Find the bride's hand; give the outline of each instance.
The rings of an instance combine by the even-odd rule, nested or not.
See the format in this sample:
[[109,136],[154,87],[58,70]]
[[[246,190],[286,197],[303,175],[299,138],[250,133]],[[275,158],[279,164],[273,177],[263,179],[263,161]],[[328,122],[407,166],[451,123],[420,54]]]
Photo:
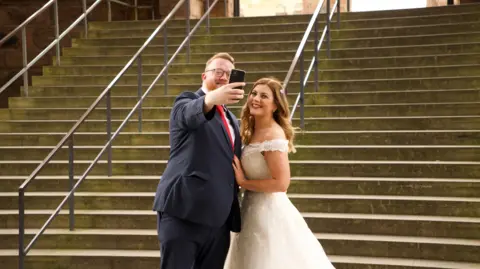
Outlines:
[[244,185],[243,184],[246,180],[240,161],[236,155],[234,155],[234,159],[232,165],[235,173],[235,177],[238,185],[240,186]]

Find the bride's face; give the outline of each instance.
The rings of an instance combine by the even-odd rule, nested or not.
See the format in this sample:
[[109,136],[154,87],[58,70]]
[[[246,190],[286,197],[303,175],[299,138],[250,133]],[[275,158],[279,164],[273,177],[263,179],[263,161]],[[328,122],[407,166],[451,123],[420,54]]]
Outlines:
[[274,100],[274,96],[271,89],[266,85],[257,85],[252,91],[249,96],[247,101],[251,116],[268,116],[266,115],[272,116],[277,107]]

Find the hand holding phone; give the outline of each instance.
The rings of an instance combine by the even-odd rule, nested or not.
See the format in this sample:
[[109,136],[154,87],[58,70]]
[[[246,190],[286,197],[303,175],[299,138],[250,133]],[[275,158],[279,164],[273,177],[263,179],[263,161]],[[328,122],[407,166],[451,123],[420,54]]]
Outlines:
[[208,92],[205,97],[205,110],[208,111],[215,105],[225,105],[238,103],[242,99],[244,98],[244,90],[240,88],[242,88],[245,84],[242,82],[234,82],[236,83],[231,83],[223,86],[213,91]]
[[[229,84],[237,82],[245,82],[245,76],[246,72],[244,70],[236,69],[232,69],[231,72],[229,80]],[[233,89],[241,89],[244,87],[236,87]]]

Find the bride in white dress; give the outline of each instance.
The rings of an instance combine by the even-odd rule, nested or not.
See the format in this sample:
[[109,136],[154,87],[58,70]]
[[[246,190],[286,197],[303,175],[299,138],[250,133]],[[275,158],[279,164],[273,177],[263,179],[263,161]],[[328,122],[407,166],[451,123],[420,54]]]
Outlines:
[[294,131],[289,121],[289,111],[287,99],[281,91],[282,86],[279,81],[268,78],[257,80],[242,111],[241,122],[241,130],[242,140],[245,146],[242,153],[241,162],[235,156],[234,167],[237,181],[241,188],[245,190],[242,206],[242,231],[237,234],[233,234],[230,248],[225,265],[225,269],[330,269],[334,268],[317,239],[307,225],[300,213],[291,202],[286,194],[290,181],[290,170],[288,156],[288,152],[296,152],[293,145]]

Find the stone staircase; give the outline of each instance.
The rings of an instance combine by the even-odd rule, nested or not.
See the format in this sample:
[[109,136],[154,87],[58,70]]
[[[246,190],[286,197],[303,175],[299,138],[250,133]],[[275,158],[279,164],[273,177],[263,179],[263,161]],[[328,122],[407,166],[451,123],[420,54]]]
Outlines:
[[[321,242],[338,269],[414,269],[425,268],[480,269],[480,4],[437,8],[343,14],[341,28],[332,32],[332,59],[320,61],[320,91],[315,93],[310,82],[306,96],[306,128],[298,134],[296,154],[291,155],[292,179],[289,195]],[[144,103],[143,133],[138,132],[135,117],[114,142],[113,177],[106,177],[107,165],[102,160],[75,194],[76,231],[68,231],[68,210],[59,215],[26,258],[27,268],[44,269],[77,268],[101,269],[158,268],[159,260],[155,213],[151,209],[155,189],[168,157],[168,114],[175,95],[181,91],[198,89],[205,61],[215,52],[228,51],[237,59],[237,68],[246,69],[249,84],[263,76],[284,78],[310,16],[280,16],[276,17],[212,19],[212,36],[205,35],[205,29],[199,29],[192,42],[192,63],[186,64],[182,53],[169,72],[168,95],[164,95],[162,80]],[[18,215],[17,188],[68,130],[144,41],[158,22],[129,22],[91,23],[89,39],[74,39],[72,48],[65,48],[61,66],[47,66],[42,77],[34,77],[29,97],[10,98],[10,109],[0,110],[0,269],[17,268]],[[29,188],[26,197],[26,226],[28,241],[64,197],[68,189],[67,170],[68,151],[64,149]],[[76,175],[82,173],[106,141],[105,107],[103,103],[91,116],[75,137]],[[117,127],[136,102],[136,69],[135,65],[112,91],[113,127]],[[163,41],[160,36],[146,51],[143,81],[146,86],[161,69],[163,62]],[[169,25],[170,54],[184,38],[184,22],[179,20]],[[299,73],[295,72],[289,87],[289,99],[292,105],[299,88]],[[307,65],[313,54],[313,42],[309,42],[306,53]],[[239,115],[240,107],[235,106],[230,108]],[[297,114],[293,124],[300,123]],[[323,15],[320,24],[323,30]]]

